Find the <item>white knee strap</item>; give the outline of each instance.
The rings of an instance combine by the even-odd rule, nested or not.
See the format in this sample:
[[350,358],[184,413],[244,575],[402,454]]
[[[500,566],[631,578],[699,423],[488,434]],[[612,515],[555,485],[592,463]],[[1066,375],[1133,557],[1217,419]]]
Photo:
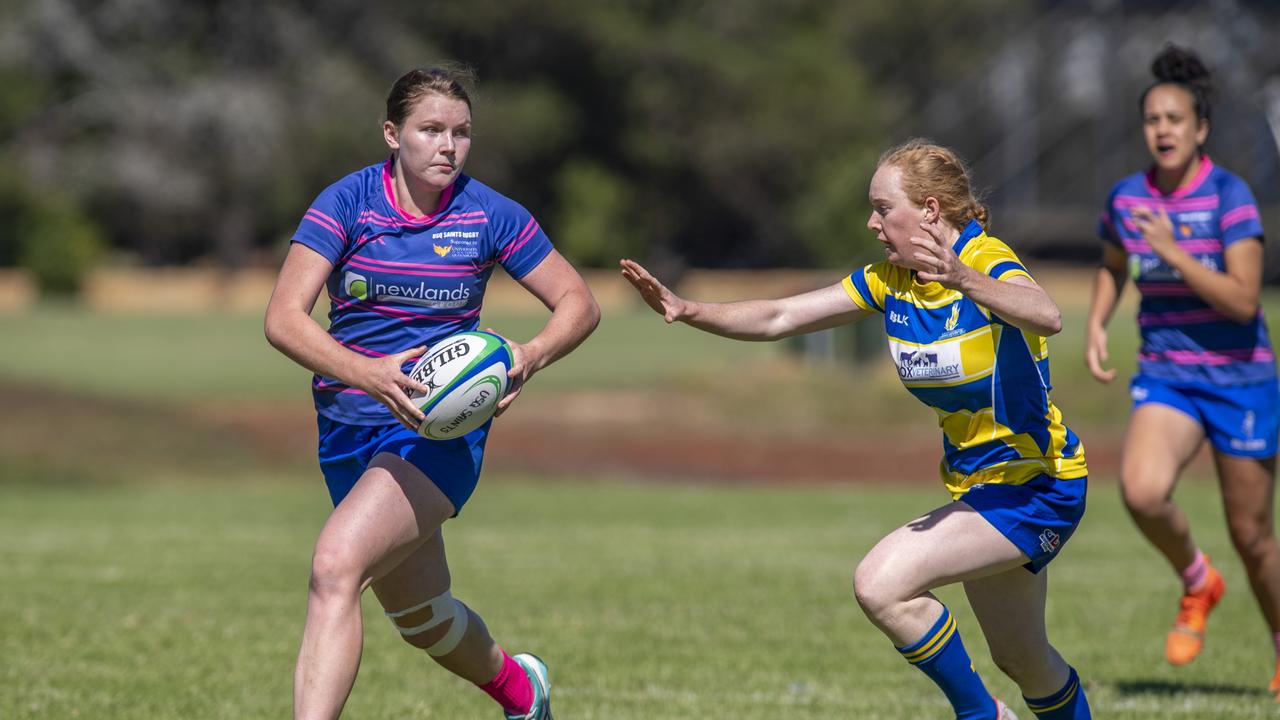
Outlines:
[[[462,639],[469,622],[469,613],[465,604],[453,598],[450,592],[446,591],[442,595],[405,610],[385,613],[391,620],[401,635],[407,637],[417,635],[448,621],[453,621],[447,633],[438,641],[425,650],[428,654],[435,657],[443,656],[453,651]],[[400,625],[396,619],[417,612],[429,606],[431,610],[431,618],[424,623],[407,628]]]

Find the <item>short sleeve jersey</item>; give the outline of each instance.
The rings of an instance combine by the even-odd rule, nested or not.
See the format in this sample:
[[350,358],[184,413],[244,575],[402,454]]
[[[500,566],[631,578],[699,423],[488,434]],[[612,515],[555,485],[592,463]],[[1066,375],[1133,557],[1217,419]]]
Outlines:
[[[393,158],[351,174],[324,190],[309,208],[292,239],[324,256],[334,267],[325,284],[330,302],[329,334],[347,349],[368,357],[381,357],[422,345],[430,346],[446,336],[477,328],[486,285],[496,263],[517,280],[531,271],[552,251],[552,244],[525,208],[464,174],[443,192],[435,212],[422,218],[409,215],[399,207],[392,189]],[[317,412],[331,419],[355,425],[380,425],[396,422],[388,409],[362,391],[331,378],[314,376],[312,386]]]
[[1167,195],[1155,187],[1150,172],[1136,173],[1119,181],[1110,193],[1099,221],[1099,236],[1128,253],[1129,274],[1141,295],[1138,320],[1142,341],[1138,372],[1170,381],[1233,385],[1268,381],[1276,376],[1274,356],[1262,310],[1248,323],[1236,323],[1204,301],[1148,245],[1131,217],[1134,207],[1146,207],[1157,213],[1163,208],[1173,222],[1175,240],[1181,248],[1211,270],[1221,271],[1225,269],[1224,250],[1246,238],[1263,238],[1263,230],[1254,198],[1246,182],[1202,156],[1199,173],[1188,183]]
[[[1061,479],[1082,478],[1087,472],[1082,442],[1063,422],[1058,408],[1052,403],[1047,343],[1045,338],[1020,330],[959,292],[934,283],[920,284],[912,271],[881,260],[854,272],[843,281],[844,288],[859,308],[882,313],[890,351],[901,381],[910,393],[937,413],[943,434],[942,480],[956,498],[978,483],[1023,484],[1042,474]],[[1030,275],[1011,249],[998,239],[988,236],[976,221],[970,221],[952,246],[962,263],[998,280]]]

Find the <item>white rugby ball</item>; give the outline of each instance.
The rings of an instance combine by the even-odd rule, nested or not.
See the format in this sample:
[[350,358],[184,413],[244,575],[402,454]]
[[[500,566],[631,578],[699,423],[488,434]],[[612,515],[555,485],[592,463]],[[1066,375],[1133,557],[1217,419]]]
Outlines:
[[499,400],[505,395],[508,385],[507,373],[513,363],[510,348],[502,338],[491,333],[474,331],[459,333],[448,337],[431,347],[410,371],[409,377],[429,388],[426,394],[413,393],[410,399],[426,416],[418,429],[419,435],[434,440],[446,440],[459,437],[479,427],[493,416]]

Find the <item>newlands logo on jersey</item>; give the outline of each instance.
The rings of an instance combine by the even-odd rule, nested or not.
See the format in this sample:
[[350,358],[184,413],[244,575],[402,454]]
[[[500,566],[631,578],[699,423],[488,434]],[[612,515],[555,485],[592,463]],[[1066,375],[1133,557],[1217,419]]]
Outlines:
[[346,295],[358,299],[367,299],[368,289],[367,278],[352,272],[347,271],[344,276],[343,288]]
[[413,284],[398,284],[372,279],[347,270],[343,279],[343,288],[346,295],[358,300],[387,301],[436,309],[445,309],[466,307],[472,295],[472,290],[460,280],[455,287],[433,287],[424,282]]

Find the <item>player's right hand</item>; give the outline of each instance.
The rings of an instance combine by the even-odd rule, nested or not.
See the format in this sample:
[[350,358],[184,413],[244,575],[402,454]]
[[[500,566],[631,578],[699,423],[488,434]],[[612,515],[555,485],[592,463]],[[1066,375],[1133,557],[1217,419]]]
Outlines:
[[647,304],[656,312],[664,317],[666,323],[672,323],[687,316],[688,302],[673,293],[655,278],[644,267],[629,259],[620,259],[621,274],[633,285]]
[[1105,369],[1102,366],[1108,359],[1106,330],[1102,328],[1092,328],[1087,332],[1085,358],[1087,367],[1095,379],[1103,383],[1111,383],[1118,374],[1115,368]]
[[409,399],[409,393],[427,393],[429,389],[408,377],[402,370],[403,365],[421,356],[426,350],[426,346],[421,346],[379,358],[364,358],[358,370],[358,381],[350,384],[361,389],[388,408],[400,423],[412,430],[417,430],[425,416]]

